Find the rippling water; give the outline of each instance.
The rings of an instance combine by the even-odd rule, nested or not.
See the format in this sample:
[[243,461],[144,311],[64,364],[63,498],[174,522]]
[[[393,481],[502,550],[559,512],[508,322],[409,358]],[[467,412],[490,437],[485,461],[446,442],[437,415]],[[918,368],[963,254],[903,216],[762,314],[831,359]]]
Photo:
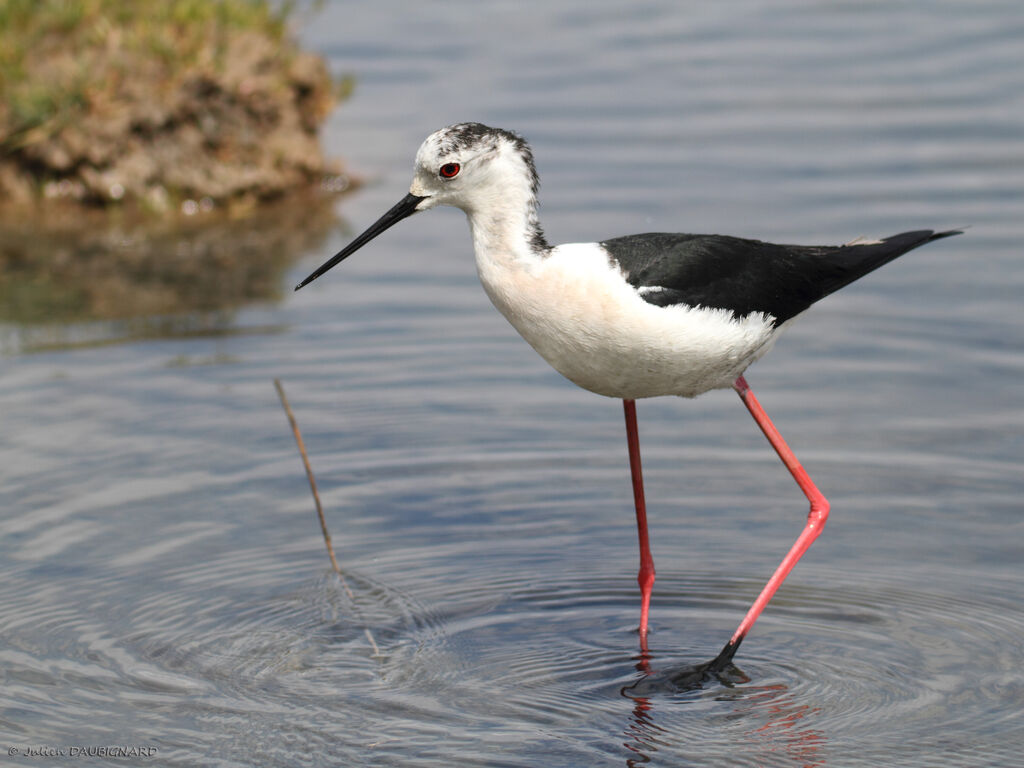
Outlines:
[[[748,765],[752,766],[1019,765],[1024,739],[1024,590],[1021,586],[1024,432],[1021,240],[1024,236],[1024,17],[1017,3],[744,3],[681,5],[660,0],[616,7],[577,1],[526,10],[515,4],[327,4],[302,30],[305,41],[359,81],[356,96],[332,118],[326,140],[369,184],[340,208],[356,230],[405,194],[413,154],[424,134],[447,123],[471,118],[519,130],[532,141],[544,182],[542,218],[554,243],[657,230],[723,232],[793,242],[836,242],[916,228],[972,225],[967,234],[915,252],[815,307],[747,377],[834,507],[828,528],[777,595],[723,679],[689,691],[674,683],[679,671],[716,654],[803,523],[806,503],[731,392],[638,404],[656,565],[650,660],[637,657],[636,545],[620,406],[564,383],[505,325],[477,286],[463,214],[444,210],[402,224],[301,294],[270,290],[205,331],[140,341],[77,317],[75,329],[91,342],[0,357],[0,734],[9,748],[120,744],[156,747],[156,765]],[[283,379],[312,457],[348,590],[329,569],[300,462],[271,383]],[[287,289],[346,240],[339,232],[322,248],[308,248],[276,279]],[[65,329],[26,322],[1,329],[22,341]],[[46,764],[9,753],[9,764]]]

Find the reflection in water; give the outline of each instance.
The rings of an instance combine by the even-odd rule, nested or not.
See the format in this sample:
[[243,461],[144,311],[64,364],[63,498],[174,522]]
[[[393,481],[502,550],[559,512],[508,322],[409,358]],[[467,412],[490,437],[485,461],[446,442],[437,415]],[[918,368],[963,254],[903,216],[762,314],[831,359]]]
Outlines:
[[99,211],[71,212],[42,221],[32,218],[4,221],[0,227],[0,354],[99,344],[130,339],[232,333],[233,311],[252,302],[280,300],[284,271],[295,258],[319,246],[338,222],[332,194],[294,196],[260,208],[243,218],[212,214],[170,220],[110,215]]
[[798,703],[786,686],[780,683],[751,689],[751,694],[737,704],[737,716],[755,715],[754,721],[766,721],[748,734],[750,746],[760,754],[779,754],[793,764],[808,768],[825,764],[823,749],[825,738],[821,731],[809,726],[804,716],[819,714],[819,707]]
[[651,712],[653,706],[649,699],[643,697],[634,699],[634,707],[626,733],[627,740],[623,745],[637,756],[627,759],[626,765],[630,768],[650,762],[652,753],[657,752],[659,747],[666,745],[665,739],[670,736],[665,729],[658,726],[654,721]]
[[[649,653],[638,657],[636,668],[643,676],[633,684],[622,689],[621,694],[633,700],[633,707],[625,733],[624,747],[634,754],[625,763],[630,768],[650,763],[658,751],[684,752],[687,730],[659,724],[655,704],[659,698],[669,701],[672,714],[677,714],[680,702],[693,695],[693,702],[700,700],[705,683],[716,702],[733,702],[732,710],[724,716],[728,721],[748,723],[751,727],[743,733],[745,743],[737,745],[753,764],[782,764],[811,768],[825,764],[822,749],[826,739],[821,731],[807,725],[803,717],[818,714],[819,708],[796,701],[788,686],[782,682],[750,687],[751,679],[731,663],[725,670],[704,674],[707,663],[656,672],[651,669]],[[697,728],[708,728],[708,720],[701,720]]]

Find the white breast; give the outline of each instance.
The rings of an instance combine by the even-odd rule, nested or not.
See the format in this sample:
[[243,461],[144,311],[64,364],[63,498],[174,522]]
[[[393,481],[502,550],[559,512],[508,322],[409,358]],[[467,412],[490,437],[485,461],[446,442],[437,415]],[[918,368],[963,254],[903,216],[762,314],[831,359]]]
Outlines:
[[727,387],[755,360],[766,352],[782,327],[773,328],[770,317],[757,313],[738,319],[728,310],[682,306],[660,307],[647,303],[612,263],[607,252],[596,242],[560,245],[545,256],[514,256],[477,252],[477,269],[484,287],[491,300],[516,329],[554,368],[579,386],[602,395],[631,399],[664,395],[693,397],[712,388]]

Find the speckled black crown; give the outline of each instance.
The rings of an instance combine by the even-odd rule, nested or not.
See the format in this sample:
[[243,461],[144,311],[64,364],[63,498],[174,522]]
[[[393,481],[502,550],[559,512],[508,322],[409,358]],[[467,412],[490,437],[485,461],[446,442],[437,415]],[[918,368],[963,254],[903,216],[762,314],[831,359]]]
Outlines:
[[471,148],[496,149],[502,141],[511,144],[523,159],[530,175],[532,193],[536,196],[539,190],[540,181],[535,165],[532,151],[527,141],[514,132],[499,128],[495,128],[476,122],[467,122],[449,126],[443,130],[438,143],[439,150],[444,154]]
[[533,204],[528,217],[528,228],[527,237],[533,250],[538,253],[543,253],[551,250],[539,222],[536,211],[540,182],[530,146],[522,137],[511,131],[492,127],[476,122],[467,122],[451,125],[442,130],[438,137],[438,148],[441,154],[453,153],[468,149],[496,150],[502,142],[510,144],[522,159],[528,171]]

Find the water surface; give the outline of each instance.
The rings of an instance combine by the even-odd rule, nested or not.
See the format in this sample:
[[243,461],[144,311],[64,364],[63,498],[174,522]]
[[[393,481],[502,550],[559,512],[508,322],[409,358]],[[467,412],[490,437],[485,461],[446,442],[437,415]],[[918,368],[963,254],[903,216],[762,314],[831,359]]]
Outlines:
[[[1024,590],[1021,585],[1024,433],[1021,240],[1024,236],[1024,14],[1015,3],[677,4],[662,0],[618,6],[571,1],[524,12],[519,4],[331,4],[308,16],[302,39],[359,82],[355,96],[332,117],[324,141],[369,183],[337,207],[352,231],[367,225],[406,192],[413,154],[426,133],[469,118],[518,130],[531,140],[542,176],[542,218],[551,242],[588,240],[647,230],[722,232],[789,242],[837,242],[917,228],[971,226],[967,234],[914,252],[812,309],[747,378],[834,508],[831,521],[744,643],[729,679],[687,692],[671,686],[671,672],[718,651],[802,525],[807,505],[732,392],[638,404],[657,572],[648,678],[638,668],[635,534],[620,404],[578,390],[549,369],[490,306],[476,282],[464,216],[448,209],[405,222],[298,295],[287,290],[352,235],[338,229],[303,243],[281,223],[283,260],[268,257],[259,288],[225,305],[52,317],[5,312],[0,377],[0,670],[0,734],[11,747],[129,744],[157,747],[151,765],[822,766],[1017,765],[1024,742]],[[351,598],[328,566],[301,465],[271,383],[282,378],[307,441]],[[200,280],[208,291],[234,272],[223,265]],[[11,765],[44,763],[11,755]]]

